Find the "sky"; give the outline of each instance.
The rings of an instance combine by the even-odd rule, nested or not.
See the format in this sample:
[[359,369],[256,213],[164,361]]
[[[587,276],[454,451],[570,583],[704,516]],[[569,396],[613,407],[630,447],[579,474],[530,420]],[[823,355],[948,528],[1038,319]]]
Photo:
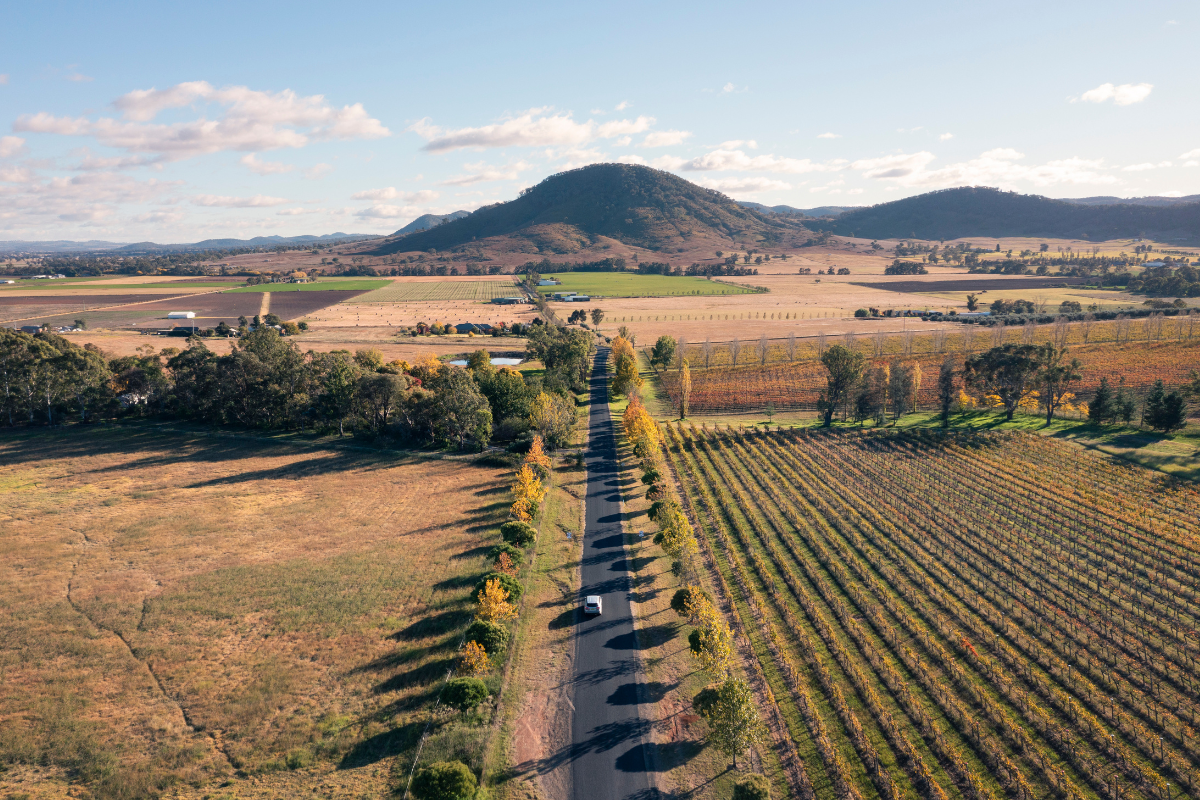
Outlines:
[[796,206],[869,205],[957,185],[991,186],[1054,197],[1179,195],[1200,194],[1200,5],[1185,2],[823,3],[354,3],[62,3],[27,1],[0,10],[8,35],[0,52],[0,240],[84,240],[186,242],[218,237],[393,232],[421,214],[467,210],[513,198],[548,175],[590,163],[614,161],[655,166],[740,200]]

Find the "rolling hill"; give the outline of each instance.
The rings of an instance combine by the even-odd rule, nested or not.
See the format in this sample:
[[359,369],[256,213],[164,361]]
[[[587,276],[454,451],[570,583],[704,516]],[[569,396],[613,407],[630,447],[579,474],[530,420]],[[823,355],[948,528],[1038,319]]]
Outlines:
[[480,208],[470,215],[401,237],[389,237],[369,250],[377,255],[434,249],[447,250],[463,246],[486,246],[489,240],[514,239],[531,248],[528,252],[572,253],[606,239],[654,250],[676,248],[698,238],[716,241],[779,242],[786,233],[804,233],[799,223],[780,215],[765,215],[742,206],[721,193],[701,187],[669,173],[642,166],[610,163],[590,165],[550,176],[511,201]]
[[736,201],[742,206],[756,210],[763,213],[771,213],[809,217],[813,218],[824,217],[835,217],[846,212],[860,208],[862,206],[823,206],[805,209],[784,205],[767,206],[753,201]]
[[1076,238],[1095,241],[1143,236],[1166,240],[1200,240],[1200,203],[1186,203],[1161,206],[1124,202],[1098,204],[1053,199],[983,187],[962,187],[938,191],[847,212],[828,223],[829,229],[838,234],[878,239],[909,237],[930,240],[942,240],[976,236],[1019,236],[1057,238]]
[[435,227],[444,222],[468,216],[470,212],[459,210],[444,215],[432,214],[426,214],[422,215],[395,232],[392,236],[401,236]]

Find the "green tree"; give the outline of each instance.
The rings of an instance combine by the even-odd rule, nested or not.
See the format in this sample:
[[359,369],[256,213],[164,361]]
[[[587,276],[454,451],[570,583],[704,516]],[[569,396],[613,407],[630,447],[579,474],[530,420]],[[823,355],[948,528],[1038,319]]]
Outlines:
[[458,761],[433,763],[419,770],[412,781],[411,791],[416,800],[473,800],[478,786],[476,777],[466,765]]
[[818,402],[818,409],[822,414],[824,427],[830,427],[835,410],[846,400],[862,378],[864,366],[863,354],[840,345],[833,345],[822,354],[821,361],[827,371],[827,388]]
[[693,706],[698,714],[705,719],[708,725],[707,739],[722,752],[732,758],[736,770],[738,756],[765,740],[766,730],[758,715],[750,688],[743,680],[729,678],[722,683],[710,686],[698,693],[693,700]]
[[467,369],[479,380],[480,376],[494,372],[495,370],[491,362],[491,354],[485,349],[481,348],[471,353],[467,360]]
[[668,368],[674,358],[676,347],[676,341],[672,336],[664,335],[659,337],[652,349],[650,358],[651,364],[655,365],[662,369]]
[[536,529],[528,523],[519,521],[510,521],[503,524],[500,529],[502,539],[509,544],[519,548],[526,548],[536,540],[537,536]]
[[435,395],[432,408],[434,429],[442,440],[454,442],[461,450],[469,440],[479,449],[483,449],[491,439],[492,425],[492,413],[490,405],[466,369],[445,365],[437,374],[430,387]]
[[964,373],[965,382],[987,394],[998,395],[1005,409],[1007,420],[1011,420],[1021,401],[1030,390],[1040,365],[1037,345],[1006,344],[967,358]]
[[968,312],[974,312],[978,309],[979,299],[976,294],[967,294],[966,300]]
[[1186,416],[1187,404],[1184,395],[1177,391],[1166,392],[1163,381],[1157,379],[1146,399],[1144,410],[1144,421],[1151,429],[1169,433],[1175,430],[1183,428],[1186,424]]
[[443,701],[448,705],[464,713],[475,708],[487,698],[489,693],[486,684],[478,678],[472,677],[460,677],[450,680],[446,685],[442,694]]
[[952,357],[947,356],[940,367],[938,381],[938,397],[942,427],[948,427],[950,418],[951,409],[956,398],[956,389],[954,364]]
[[1039,364],[1037,380],[1042,390],[1040,399],[1047,412],[1047,425],[1052,422],[1054,412],[1061,406],[1064,396],[1068,394],[1072,384],[1081,378],[1080,368],[1081,362],[1074,358],[1067,362],[1063,362],[1068,348],[1057,348],[1053,343],[1046,343],[1039,348],[1038,356]]
[[464,638],[468,641],[474,641],[478,643],[490,654],[494,654],[506,648],[510,635],[508,629],[497,623],[484,620],[475,620],[468,628]]
[[406,376],[371,372],[360,377],[355,385],[354,398],[361,414],[373,432],[382,433],[405,400],[406,396],[411,388],[411,379]]
[[1117,412],[1114,395],[1107,377],[1102,377],[1099,385],[1088,408],[1088,416],[1093,423],[1102,424],[1115,419]]
[[353,411],[355,403],[360,370],[357,364],[351,357],[348,351],[342,350],[314,356],[314,366],[320,376],[319,381],[321,389],[317,400],[319,412],[325,419],[337,421],[340,436],[344,435],[344,421]]
[[767,778],[760,774],[749,774],[737,780],[734,785],[732,800],[770,800],[770,784]]
[[593,325],[599,326],[605,317],[605,312],[599,308],[593,308],[590,313]]
[[577,418],[576,406],[572,400],[556,393],[540,392],[530,405],[530,415],[529,420],[532,427],[539,432],[547,443],[555,448],[564,446],[569,443],[571,433]]

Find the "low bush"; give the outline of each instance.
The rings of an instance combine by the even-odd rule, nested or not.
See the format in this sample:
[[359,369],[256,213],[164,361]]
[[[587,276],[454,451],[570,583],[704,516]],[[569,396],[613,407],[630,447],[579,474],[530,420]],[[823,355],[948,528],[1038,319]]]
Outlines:
[[516,547],[525,548],[532,544],[536,539],[536,529],[528,523],[517,521],[511,521],[503,524],[500,529],[501,535],[504,541]]
[[463,713],[475,708],[488,697],[488,689],[482,680],[472,677],[457,677],[448,682],[442,694],[443,702]]
[[481,645],[489,655],[502,651],[506,648],[510,635],[508,630],[503,626],[494,622],[477,620],[466,630],[465,641],[474,641]]
[[519,582],[511,576],[497,572],[490,572],[482,577],[476,586],[472,594],[472,598],[477,600],[489,581],[494,580],[499,580],[501,587],[505,589],[508,593],[508,599],[510,603],[517,603],[522,595],[523,590]]
[[520,565],[523,560],[523,550],[509,543],[505,543],[493,547],[489,552],[489,557],[494,564],[502,554],[507,554],[514,567]]
[[412,782],[411,793],[418,800],[473,800],[477,787],[477,780],[471,770],[462,761],[432,763],[418,771]]

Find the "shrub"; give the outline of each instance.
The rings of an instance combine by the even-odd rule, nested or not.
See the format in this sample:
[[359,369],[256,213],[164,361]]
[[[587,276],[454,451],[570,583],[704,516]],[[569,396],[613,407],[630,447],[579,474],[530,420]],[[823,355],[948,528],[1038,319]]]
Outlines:
[[472,800],[477,788],[477,780],[469,768],[460,761],[434,763],[418,771],[412,782],[412,795],[419,800]]
[[488,581],[495,579],[500,581],[500,586],[508,593],[508,598],[509,602],[514,604],[519,601],[523,591],[519,582],[512,576],[497,572],[490,572],[482,577],[476,586],[472,594],[472,598],[477,600],[482,593]]
[[507,554],[510,560],[514,566],[522,564],[523,558],[523,551],[509,543],[505,543],[493,547],[489,552],[489,556],[494,564],[502,554]]
[[868,310],[864,308],[858,308],[854,313],[855,318],[865,318],[871,315]]
[[711,605],[715,605],[712,597],[710,593],[698,587],[692,586],[687,586],[676,591],[672,598],[670,605],[673,610],[680,616],[688,617],[691,611],[688,601],[695,595],[700,595]]
[[765,776],[758,774],[749,774],[736,781],[732,796],[732,800],[770,800],[770,785]]
[[504,541],[516,547],[522,548],[527,547],[536,540],[536,529],[528,523],[517,521],[511,521],[503,524],[500,529],[501,535]]
[[509,631],[503,626],[494,622],[478,620],[471,624],[466,633],[466,639],[480,644],[490,655],[502,651],[507,645],[509,637]]
[[476,707],[488,697],[488,691],[486,685],[482,680],[472,677],[457,677],[448,682],[441,696],[446,704],[462,712],[466,712]]

